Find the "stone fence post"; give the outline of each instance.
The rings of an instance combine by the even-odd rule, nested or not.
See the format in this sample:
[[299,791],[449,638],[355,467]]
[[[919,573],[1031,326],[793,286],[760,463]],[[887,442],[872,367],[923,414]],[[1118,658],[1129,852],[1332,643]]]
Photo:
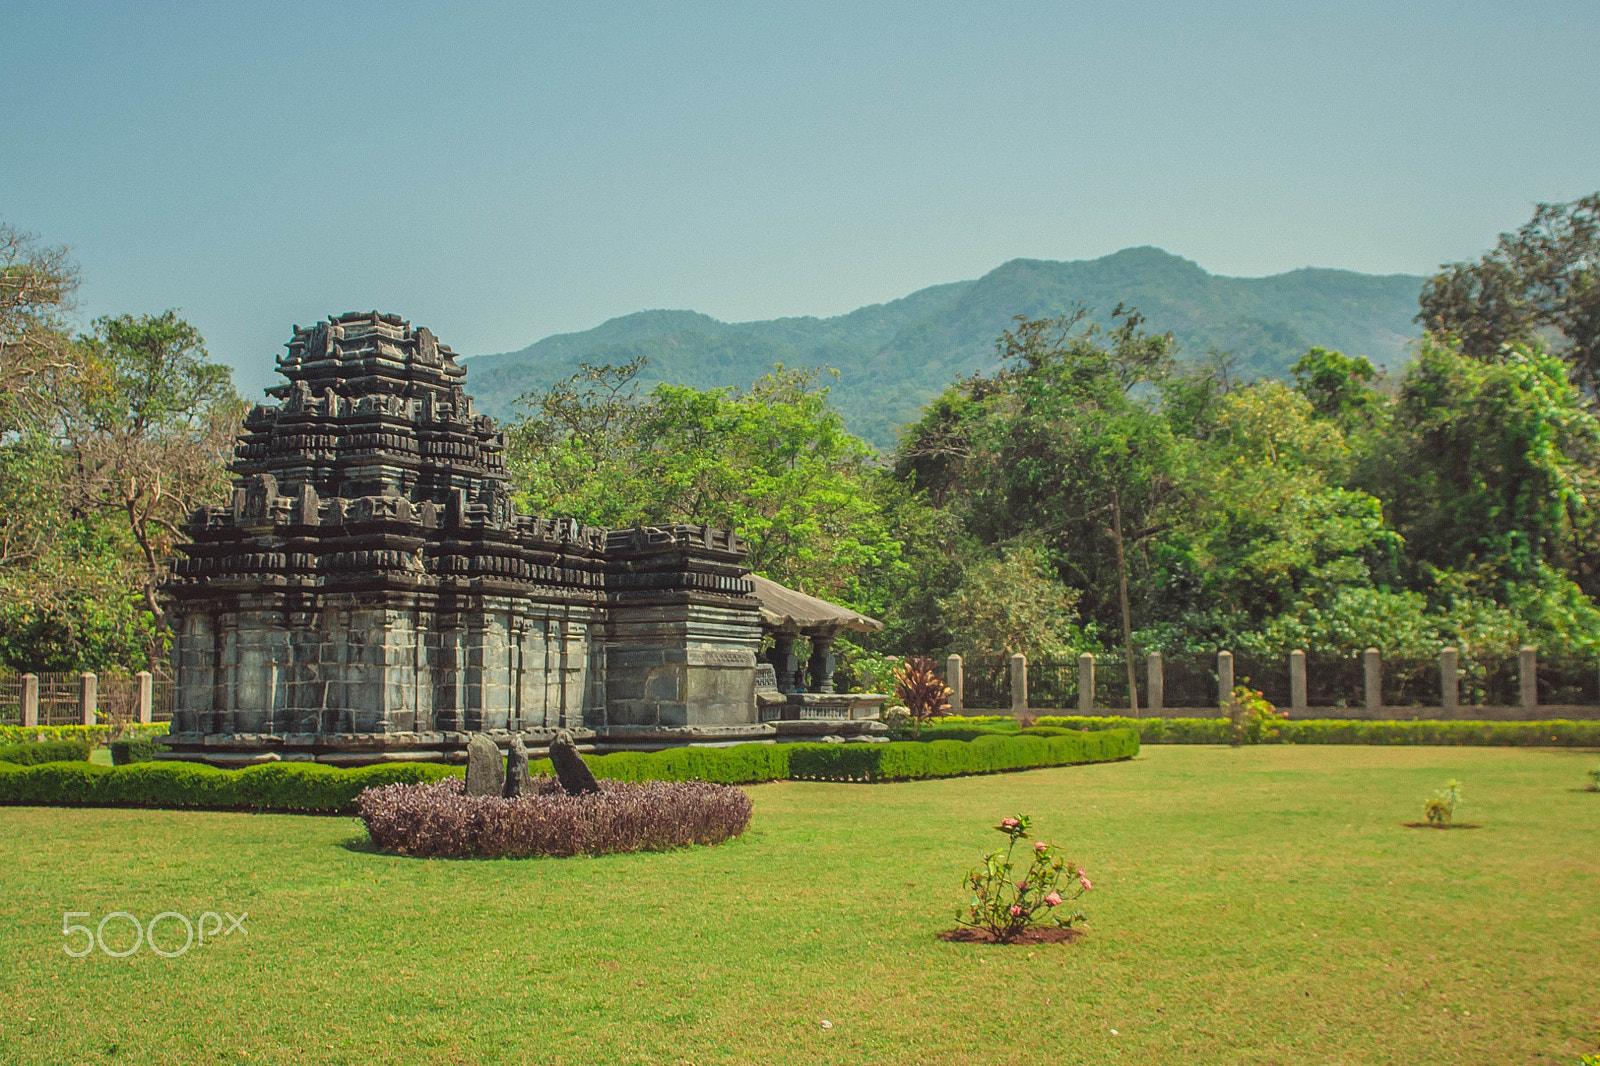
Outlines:
[[1296,649],[1290,652],[1289,660],[1291,713],[1297,716],[1305,714],[1308,706],[1306,664],[1306,654],[1304,650]]
[[1230,651],[1218,651],[1217,662],[1219,701],[1219,709],[1226,714],[1227,708],[1231,705],[1235,686],[1233,657]]
[[964,682],[962,657],[958,654],[953,654],[947,657],[946,674],[946,686],[952,691],[949,700],[950,710],[953,715],[962,715],[964,711]]
[[1164,659],[1161,651],[1150,652],[1147,658],[1147,701],[1152,712],[1160,712],[1164,706]]
[[150,724],[153,719],[153,677],[150,671],[139,671],[136,675],[138,685],[137,700],[137,721],[142,724]]
[[1382,656],[1378,649],[1369,647],[1363,654],[1364,690],[1364,707],[1369,714],[1377,715],[1381,713],[1382,703],[1381,681],[1382,675]]
[[38,725],[39,682],[37,675],[30,673],[21,675],[20,707],[21,725],[25,727],[34,727]]
[[1027,713],[1028,702],[1027,662],[1025,654],[1017,653],[1010,658],[1011,710],[1013,715],[1021,716]]
[[1078,713],[1083,716],[1092,716],[1094,708],[1095,672],[1094,656],[1089,653],[1082,653],[1079,658],[1078,681]]
[[1533,710],[1537,705],[1537,650],[1534,646],[1524,645],[1519,650],[1519,704],[1523,710]]
[[1441,649],[1439,657],[1441,708],[1446,714],[1455,714],[1459,705],[1459,685],[1460,673],[1458,667],[1458,650],[1452,646]]
[[79,705],[81,724],[87,726],[95,725],[97,720],[97,676],[91,672],[82,672],[79,679]]

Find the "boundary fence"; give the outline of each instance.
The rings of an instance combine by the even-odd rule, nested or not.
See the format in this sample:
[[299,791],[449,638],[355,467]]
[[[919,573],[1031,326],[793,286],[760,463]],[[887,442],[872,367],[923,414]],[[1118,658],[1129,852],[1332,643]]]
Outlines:
[[1455,648],[1443,648],[1437,658],[1383,657],[1376,648],[1354,657],[1310,656],[1299,650],[1280,660],[1219,651],[1215,656],[1172,656],[1152,652],[1135,676],[1137,703],[1129,700],[1127,668],[1124,659],[1084,654],[1074,659],[1043,658],[1030,661],[1024,656],[949,656],[946,673],[954,711],[1076,710],[1085,715],[1105,710],[1138,711],[1161,717],[1222,715],[1236,683],[1258,690],[1273,704],[1297,717],[1370,718],[1531,718],[1555,708],[1566,718],[1600,718],[1600,659],[1557,654],[1541,659],[1535,647],[1523,646],[1516,657],[1462,657]]
[[171,720],[174,695],[172,677],[145,672],[64,672],[18,673],[0,668],[0,724],[21,726],[92,725],[102,722],[158,722]]

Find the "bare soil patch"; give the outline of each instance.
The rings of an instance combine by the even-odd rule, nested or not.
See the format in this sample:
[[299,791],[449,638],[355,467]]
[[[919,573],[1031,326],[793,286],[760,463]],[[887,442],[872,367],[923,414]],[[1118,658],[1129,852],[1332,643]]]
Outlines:
[[1411,822],[1401,823],[1404,827],[1413,828],[1445,830],[1456,829],[1474,829],[1482,827],[1475,823],[1461,823],[1443,824],[1415,821]]
[[1086,931],[1077,928],[1045,927],[1034,927],[1023,931],[1009,941],[1001,942],[988,930],[965,927],[940,932],[937,936],[940,940],[957,943],[968,943],[1010,946],[1055,943],[1071,943],[1086,936]]

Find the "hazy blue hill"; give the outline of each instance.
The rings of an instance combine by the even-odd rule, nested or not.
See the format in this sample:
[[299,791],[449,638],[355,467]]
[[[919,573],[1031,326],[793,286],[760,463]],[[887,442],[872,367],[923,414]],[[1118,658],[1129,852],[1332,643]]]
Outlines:
[[590,331],[548,337],[518,352],[474,357],[468,362],[470,387],[483,409],[503,417],[513,413],[516,396],[569,376],[580,362],[619,363],[643,354],[651,360],[642,380],[647,388],[660,380],[697,386],[747,385],[777,362],[791,366],[826,365],[841,371],[832,398],[855,431],[885,448],[893,443],[896,427],[914,418],[919,407],[958,377],[992,368],[994,338],[1020,314],[1034,317],[1065,314],[1080,302],[1096,310],[1092,317],[1104,323],[1118,301],[1139,308],[1152,329],[1174,332],[1184,356],[1195,357],[1212,350],[1231,352],[1247,376],[1279,375],[1312,345],[1325,345],[1396,367],[1416,332],[1412,319],[1423,278],[1409,275],[1372,276],[1342,270],[1306,268],[1264,278],[1233,278],[1209,274],[1195,263],[1150,246],[1083,261],[1010,260],[977,280],[931,286],[900,299],[829,318],[801,317],[731,324],[691,311],[645,311],[607,321]]

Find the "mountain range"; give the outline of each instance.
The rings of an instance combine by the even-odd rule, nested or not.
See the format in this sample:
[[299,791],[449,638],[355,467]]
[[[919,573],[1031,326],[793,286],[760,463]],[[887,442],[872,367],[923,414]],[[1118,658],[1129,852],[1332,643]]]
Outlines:
[[854,432],[882,448],[893,447],[897,427],[916,418],[919,408],[956,379],[995,368],[994,339],[1020,315],[1036,317],[1068,314],[1079,302],[1092,309],[1090,318],[1105,323],[1117,303],[1138,308],[1151,331],[1174,333],[1181,358],[1227,351],[1245,377],[1281,376],[1306,350],[1317,344],[1397,368],[1405,358],[1405,345],[1420,333],[1413,320],[1423,277],[1413,275],[1370,275],[1337,269],[1305,268],[1257,279],[1212,275],[1193,262],[1153,247],[1138,247],[1087,261],[1014,259],[973,280],[930,286],[893,301],[826,318],[806,316],[729,324],[693,311],[653,310],[617,317],[587,331],[549,336],[516,352],[469,357],[469,385],[481,409],[503,419],[514,415],[517,396],[571,376],[582,362],[620,364],[643,354],[650,360],[639,377],[645,390],[662,381],[699,387],[749,384],[779,362],[787,366],[827,366],[840,372],[829,396]]

